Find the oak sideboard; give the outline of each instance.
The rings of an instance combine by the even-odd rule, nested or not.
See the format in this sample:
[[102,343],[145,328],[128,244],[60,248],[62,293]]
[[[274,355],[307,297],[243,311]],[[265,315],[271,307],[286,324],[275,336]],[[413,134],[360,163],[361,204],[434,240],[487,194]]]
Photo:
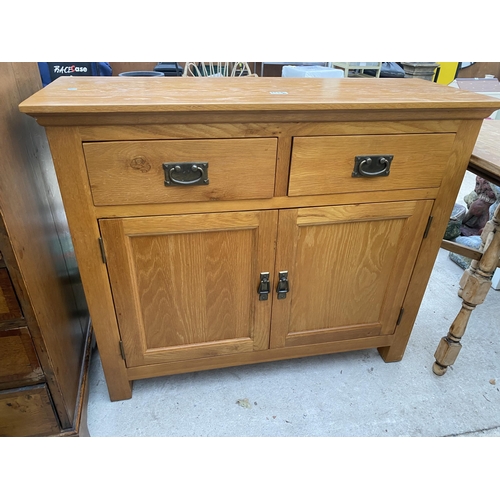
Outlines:
[[376,347],[386,362],[401,361],[452,209],[483,119],[499,107],[499,100],[417,79],[169,78],[61,78],[21,103],[20,110],[36,118],[46,129],[111,400],[131,398],[133,380],[185,372]]

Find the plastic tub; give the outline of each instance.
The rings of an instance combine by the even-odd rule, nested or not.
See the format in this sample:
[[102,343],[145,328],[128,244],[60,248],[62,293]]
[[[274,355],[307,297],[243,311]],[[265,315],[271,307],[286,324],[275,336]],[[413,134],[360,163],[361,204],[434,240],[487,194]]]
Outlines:
[[344,78],[344,71],[339,69],[331,68],[320,66],[284,66],[282,69],[282,77],[309,78]]

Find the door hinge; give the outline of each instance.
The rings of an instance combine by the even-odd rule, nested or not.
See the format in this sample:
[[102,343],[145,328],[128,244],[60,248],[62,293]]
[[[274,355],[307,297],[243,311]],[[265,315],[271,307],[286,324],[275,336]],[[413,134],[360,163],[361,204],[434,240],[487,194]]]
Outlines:
[[396,324],[397,327],[401,322],[404,312],[404,308],[401,308]]
[[102,239],[101,237],[98,238],[101,254],[103,263],[106,264],[107,262],[106,257],[103,240]]
[[122,359],[125,361],[126,361],[125,351],[124,348],[123,343],[120,339],[119,343],[119,347]]
[[428,235],[433,219],[433,216],[429,216],[429,217],[426,228],[425,229],[423,237],[425,239]]

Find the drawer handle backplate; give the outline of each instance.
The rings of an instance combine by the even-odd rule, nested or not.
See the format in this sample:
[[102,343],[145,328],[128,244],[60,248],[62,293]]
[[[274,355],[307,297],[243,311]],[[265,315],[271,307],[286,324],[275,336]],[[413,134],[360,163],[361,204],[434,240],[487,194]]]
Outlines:
[[185,185],[205,185],[209,184],[208,173],[208,162],[184,162],[180,163],[163,163],[163,167],[165,174],[164,186]]
[[355,156],[355,162],[354,169],[352,173],[352,177],[368,177],[389,176],[391,163],[393,159],[393,155],[369,155],[367,156]]

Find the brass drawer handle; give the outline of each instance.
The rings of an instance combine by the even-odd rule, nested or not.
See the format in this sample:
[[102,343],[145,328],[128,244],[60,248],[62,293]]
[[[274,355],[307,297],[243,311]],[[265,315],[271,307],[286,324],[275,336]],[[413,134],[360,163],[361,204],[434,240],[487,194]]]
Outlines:
[[355,156],[355,162],[354,169],[352,173],[352,177],[369,177],[388,176],[390,172],[390,167],[394,156],[392,155],[372,155],[368,156]]
[[183,185],[205,185],[209,184],[208,173],[208,162],[183,162],[181,163],[163,163],[163,167],[165,174],[164,186]]

